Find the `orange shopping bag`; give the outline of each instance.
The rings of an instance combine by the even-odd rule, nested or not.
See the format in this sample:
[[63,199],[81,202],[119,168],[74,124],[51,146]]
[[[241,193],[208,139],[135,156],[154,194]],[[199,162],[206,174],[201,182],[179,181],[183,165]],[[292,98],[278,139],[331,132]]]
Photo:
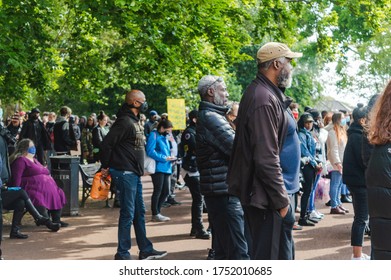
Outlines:
[[111,178],[110,176],[104,177],[106,178],[102,177],[102,175],[100,171],[95,174],[95,175],[93,179],[90,196],[92,199],[99,200],[104,200],[108,199],[110,188],[111,182]]

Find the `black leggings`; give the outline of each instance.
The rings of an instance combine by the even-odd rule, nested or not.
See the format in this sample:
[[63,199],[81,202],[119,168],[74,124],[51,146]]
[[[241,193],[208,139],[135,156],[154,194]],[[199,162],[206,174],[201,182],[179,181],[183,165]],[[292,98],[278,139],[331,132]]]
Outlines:
[[9,210],[20,211],[24,211],[25,205],[25,201],[29,199],[29,198],[26,192],[22,189],[16,191],[10,190],[1,192],[1,196],[3,201],[3,209]]
[[160,214],[161,207],[162,205],[166,200],[169,194],[170,180],[170,174],[167,174],[158,172],[158,173],[153,174],[151,175],[153,184],[153,193],[151,199],[151,205],[152,215],[155,215]]
[[300,218],[304,218],[306,217],[308,213],[307,213],[309,198],[311,194],[314,185],[314,181],[316,176],[316,170],[310,164],[306,164],[308,165],[305,165],[302,171],[304,180],[303,184],[302,182],[303,193],[301,197],[301,206],[300,204],[301,209],[300,214]]

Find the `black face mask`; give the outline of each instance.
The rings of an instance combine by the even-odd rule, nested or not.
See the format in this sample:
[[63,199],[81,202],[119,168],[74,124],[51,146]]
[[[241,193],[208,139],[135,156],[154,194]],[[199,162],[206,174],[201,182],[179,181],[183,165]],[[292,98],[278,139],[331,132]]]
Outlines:
[[166,136],[169,134],[167,131],[165,131],[161,133],[161,135]]
[[134,108],[138,109],[141,113],[146,113],[148,109],[148,104],[145,100],[144,104],[143,102],[140,107],[136,107],[132,104],[128,104],[129,109],[130,108]]

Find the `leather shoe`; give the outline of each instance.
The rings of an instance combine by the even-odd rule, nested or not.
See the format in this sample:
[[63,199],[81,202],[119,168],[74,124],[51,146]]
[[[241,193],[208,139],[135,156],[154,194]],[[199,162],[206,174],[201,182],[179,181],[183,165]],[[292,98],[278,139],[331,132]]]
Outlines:
[[338,207],[334,207],[336,208],[331,208],[330,213],[331,214],[339,214],[344,215],[346,214],[345,211],[344,211]]
[[195,233],[195,238],[198,239],[210,239],[211,235],[206,231],[205,230],[201,230]]
[[42,216],[35,221],[35,222],[37,226],[43,225],[47,225],[46,224],[49,220],[49,218],[47,217]]
[[331,200],[330,200],[324,204],[327,206],[331,206]]
[[53,223],[49,220],[46,224],[46,227],[52,231],[52,232],[56,232],[60,229],[61,225],[60,223]]
[[18,230],[11,232],[10,235],[10,239],[27,239],[28,237],[28,235],[27,234],[23,234]]
[[337,207],[346,213],[349,213],[349,210],[345,208],[341,205],[339,206]]

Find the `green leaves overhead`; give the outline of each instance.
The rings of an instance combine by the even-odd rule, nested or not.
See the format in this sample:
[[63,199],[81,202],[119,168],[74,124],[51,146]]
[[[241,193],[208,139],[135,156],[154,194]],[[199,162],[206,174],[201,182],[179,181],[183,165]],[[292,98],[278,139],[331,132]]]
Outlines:
[[0,4],[0,99],[4,102],[20,101],[26,106],[38,106],[52,110],[64,104],[72,104],[74,111],[97,110],[101,108],[111,111],[122,101],[122,89],[135,87],[144,88],[149,101],[157,106],[162,106],[162,96],[186,98],[188,106],[195,106],[198,101],[196,90],[198,80],[204,75],[211,74],[225,76],[233,99],[240,99],[240,94],[246,85],[255,75],[255,54],[258,47],[268,41],[281,41],[304,53],[304,57],[298,61],[297,72],[301,75],[288,93],[304,103],[311,103],[323,90],[316,79],[326,62],[339,61],[339,72],[346,81],[352,80],[343,73],[347,63],[346,54],[352,51],[368,62],[360,73],[380,76],[383,80],[389,78],[389,40],[384,40],[385,36],[389,36],[390,0],[373,1],[363,0],[340,1],[336,0],[291,1],[285,0],[179,0],[175,1],[159,0],[26,0],[2,0]]

